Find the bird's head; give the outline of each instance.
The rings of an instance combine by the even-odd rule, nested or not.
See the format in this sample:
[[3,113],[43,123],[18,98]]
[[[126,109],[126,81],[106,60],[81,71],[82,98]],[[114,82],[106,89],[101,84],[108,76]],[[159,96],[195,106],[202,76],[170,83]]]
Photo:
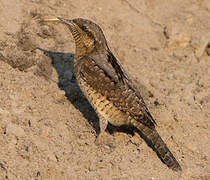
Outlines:
[[58,17],[58,18],[62,23],[68,27],[72,34],[74,38],[76,46],[76,53],[78,56],[83,55],[85,55],[93,51],[94,49],[98,48],[103,48],[107,49],[107,43],[103,33],[100,27],[92,21],[80,18],[69,20],[71,19],[65,19]]

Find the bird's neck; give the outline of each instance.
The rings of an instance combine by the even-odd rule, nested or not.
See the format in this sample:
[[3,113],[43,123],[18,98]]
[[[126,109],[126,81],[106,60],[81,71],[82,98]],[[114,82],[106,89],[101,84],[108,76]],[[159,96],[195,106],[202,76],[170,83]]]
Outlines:
[[95,46],[94,40],[83,36],[82,36],[78,38],[75,38],[76,50],[76,55],[79,56],[83,56],[87,54],[88,54],[94,50]]

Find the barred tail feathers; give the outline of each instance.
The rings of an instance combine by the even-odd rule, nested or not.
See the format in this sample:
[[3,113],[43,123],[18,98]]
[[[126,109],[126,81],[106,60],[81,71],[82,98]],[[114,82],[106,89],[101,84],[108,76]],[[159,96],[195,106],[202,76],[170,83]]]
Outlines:
[[133,124],[140,132],[141,130],[141,134],[147,143],[157,154],[162,161],[164,163],[171,169],[175,171],[181,171],[182,169],[178,162],[170,151],[167,146],[162,139],[158,133],[155,128],[150,128],[139,122],[138,121],[134,121]]

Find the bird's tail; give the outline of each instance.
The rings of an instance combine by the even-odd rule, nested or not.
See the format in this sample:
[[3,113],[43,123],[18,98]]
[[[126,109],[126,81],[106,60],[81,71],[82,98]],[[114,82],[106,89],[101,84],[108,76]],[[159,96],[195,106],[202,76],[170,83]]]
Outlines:
[[147,143],[157,154],[162,161],[164,163],[170,168],[175,171],[181,171],[182,169],[178,162],[170,151],[167,146],[162,139],[158,133],[155,128],[150,128],[141,123],[137,121],[134,121],[133,124],[136,128],[140,130],[141,132],[142,137],[144,138]]

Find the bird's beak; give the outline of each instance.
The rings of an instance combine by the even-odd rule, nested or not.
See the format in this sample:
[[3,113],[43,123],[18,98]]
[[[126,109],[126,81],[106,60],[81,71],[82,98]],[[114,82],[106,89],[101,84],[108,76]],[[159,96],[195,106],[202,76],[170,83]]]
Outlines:
[[41,19],[40,22],[59,22],[61,21],[57,18],[54,18],[50,19]]
[[73,21],[69,19],[66,19],[59,17],[55,18],[49,19],[42,19],[41,22],[59,22],[69,25],[74,25]]
[[70,19],[66,19],[59,17],[55,18],[58,19],[61,23],[72,26],[73,25],[74,25],[73,21]]

